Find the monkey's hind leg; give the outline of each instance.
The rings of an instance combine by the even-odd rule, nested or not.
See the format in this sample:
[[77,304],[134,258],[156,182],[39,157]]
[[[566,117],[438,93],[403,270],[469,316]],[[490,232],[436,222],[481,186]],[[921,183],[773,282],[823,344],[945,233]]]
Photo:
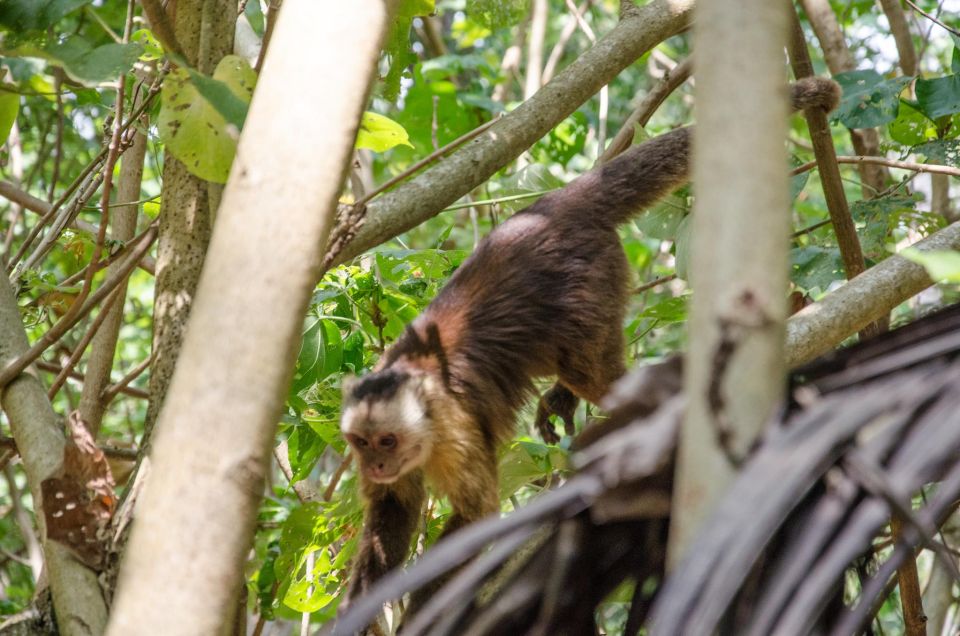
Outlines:
[[572,438],[575,434],[574,414],[580,399],[563,385],[558,382],[541,396],[538,404],[535,425],[540,435],[546,443],[555,444],[559,442],[560,438],[556,433],[549,419],[551,415],[557,415],[563,420],[565,433]]

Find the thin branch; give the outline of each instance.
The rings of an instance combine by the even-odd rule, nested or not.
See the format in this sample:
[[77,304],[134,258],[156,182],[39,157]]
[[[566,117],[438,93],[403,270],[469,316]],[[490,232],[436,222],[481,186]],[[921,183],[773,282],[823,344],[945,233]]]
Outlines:
[[59,177],[62,160],[62,151],[64,124],[65,113],[61,89],[62,75],[62,71],[54,73],[55,81],[54,85],[56,104],[56,134],[54,147],[53,164],[51,179],[49,184],[48,193],[48,201],[53,202]]
[[578,19],[591,5],[593,0],[584,0],[579,7],[572,9],[573,15],[565,24],[550,54],[544,67],[542,79],[544,83],[549,82],[552,78],[561,59],[566,46],[577,28]]
[[[843,262],[847,279],[855,277],[865,270],[865,261],[843,188],[831,133],[825,112],[820,108],[806,110],[804,114],[807,120],[826,201]],[[794,11],[792,15],[792,32],[788,49],[790,61],[796,78],[800,79],[813,76],[813,70],[802,29]]]
[[649,290],[676,279],[678,275],[674,274],[659,277],[643,284],[634,289],[634,293],[642,293]]
[[169,16],[159,0],[139,0],[150,23],[151,30],[166,50],[170,51],[181,57],[184,57],[184,52],[176,37],[174,29]]
[[281,0],[271,0],[264,15],[264,20],[266,25],[258,56],[253,69],[259,74],[262,68],[272,37],[275,25],[277,21],[277,14],[280,8]]
[[115,291],[107,299],[96,317],[86,332],[77,344],[67,361],[63,364],[63,368],[55,378],[48,390],[48,398],[52,401],[63,385],[70,373],[79,361],[90,342],[99,330],[107,316],[110,308],[115,304],[119,293]]
[[918,65],[917,57],[909,27],[902,6],[898,0],[880,0],[881,6],[886,16],[897,47],[901,68],[904,74],[908,76],[917,75]]
[[339,482],[352,460],[352,455],[348,452],[344,457],[332,476],[330,481],[322,496],[324,501],[330,502]]
[[108,404],[120,393],[134,394],[131,392],[136,392],[146,398],[150,397],[148,393],[128,386],[132,382],[148,369],[155,357],[155,352],[151,352],[151,355],[139,363],[126,374],[119,381],[104,388],[100,396],[105,407]]
[[44,352],[49,346],[57,341],[82,318],[86,315],[122,282],[123,282],[152,244],[157,234],[156,224],[152,224],[149,230],[143,234],[140,244],[133,250],[121,268],[105,280],[101,286],[84,301],[76,300],[68,312],[27,351],[0,371],[0,387],[4,387]]
[[283,440],[273,449],[273,453],[278,465],[300,502],[304,503],[315,500],[316,494],[310,486],[305,480],[301,480],[294,482],[294,474],[288,456],[288,445],[286,440]]
[[[100,446],[99,449],[108,457],[132,461],[137,458],[138,452],[136,449],[123,448],[111,446]],[[12,437],[0,436],[0,449],[6,449],[18,454],[19,452],[16,442]]]
[[[124,386],[117,392],[139,399],[149,399],[148,392],[134,387]],[[40,370],[56,374],[61,372],[62,366],[42,360],[37,360],[34,365]],[[85,381],[85,376],[77,371],[71,371],[69,374],[69,379],[82,383]]]
[[934,16],[926,12],[919,7],[911,0],[904,0],[908,5],[923,16],[955,35],[960,36],[960,31],[947,25]]
[[543,49],[546,33],[549,4],[546,0],[532,0],[530,30],[528,36],[526,74],[524,88],[524,100],[529,100],[542,86]]
[[[836,159],[838,164],[873,164],[923,173],[945,174],[955,177],[960,177],[960,169],[934,164],[928,164],[895,160],[877,156],[837,156]],[[817,167],[817,161],[812,161],[801,165],[791,170],[791,177]]]
[[605,163],[629,148],[633,139],[636,126],[644,127],[648,122],[651,116],[669,95],[686,81],[692,75],[692,58],[687,58],[681,62],[674,68],[666,72],[663,78],[651,89],[615,135],[610,144],[599,158],[598,163]]

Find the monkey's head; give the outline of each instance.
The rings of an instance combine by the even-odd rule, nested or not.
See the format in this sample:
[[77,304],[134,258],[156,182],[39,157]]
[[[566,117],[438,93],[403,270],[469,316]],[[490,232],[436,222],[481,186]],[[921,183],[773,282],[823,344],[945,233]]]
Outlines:
[[432,449],[432,423],[426,395],[435,379],[429,373],[405,371],[387,368],[360,378],[346,376],[342,382],[343,404],[340,429],[358,461],[359,469],[367,480],[377,483],[392,483],[406,473],[419,467],[428,459]]

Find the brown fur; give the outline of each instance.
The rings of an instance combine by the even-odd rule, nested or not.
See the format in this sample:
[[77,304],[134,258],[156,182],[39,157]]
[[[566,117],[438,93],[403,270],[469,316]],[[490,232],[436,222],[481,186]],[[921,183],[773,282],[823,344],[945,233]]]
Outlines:
[[[517,214],[490,233],[425,310],[386,353],[376,371],[345,391],[348,401],[391,401],[390,388],[397,378],[431,377],[434,381],[421,384],[426,416],[410,425],[424,429],[434,444],[421,472],[451,502],[454,512],[444,533],[498,511],[495,449],[513,434],[515,413],[534,391],[533,378],[556,375],[558,382],[540,401],[536,424],[548,441],[557,439],[548,416],[561,415],[568,433],[573,433],[573,412],[580,398],[597,403],[624,370],[623,321],[629,281],[628,265],[615,228],[688,180],[691,128],[681,128],[638,145]],[[421,473],[417,469],[393,484],[363,486],[369,501],[361,550],[355,562],[350,598],[391,567],[401,564],[422,502]],[[791,92],[795,108],[834,108],[839,92],[833,81],[813,79],[796,84]],[[392,430],[399,417],[367,425],[374,436]],[[360,455],[361,480],[369,479],[371,459]],[[407,506],[394,506],[387,492],[400,492]],[[413,598],[414,610],[424,595]]]

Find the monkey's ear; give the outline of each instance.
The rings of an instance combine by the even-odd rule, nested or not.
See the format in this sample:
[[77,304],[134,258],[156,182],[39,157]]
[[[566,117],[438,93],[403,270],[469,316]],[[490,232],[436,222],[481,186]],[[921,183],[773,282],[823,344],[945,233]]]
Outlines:
[[359,378],[353,374],[345,374],[341,380],[341,389],[344,403],[352,400],[353,390],[359,382]]

